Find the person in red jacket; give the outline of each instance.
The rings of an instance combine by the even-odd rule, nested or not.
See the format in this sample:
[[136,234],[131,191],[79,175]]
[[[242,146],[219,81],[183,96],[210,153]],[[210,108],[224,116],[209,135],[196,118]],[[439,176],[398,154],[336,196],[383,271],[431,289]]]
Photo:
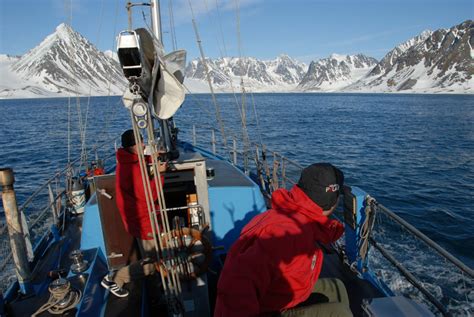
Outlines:
[[[106,275],[102,281],[102,286],[108,289],[115,295],[119,297],[124,297],[128,296],[128,291],[122,287],[124,284],[136,279],[155,273],[156,270],[152,260],[155,256],[155,251],[152,227],[150,220],[138,157],[138,151],[144,151],[144,146],[142,141],[142,149],[136,144],[133,130],[127,130],[121,136],[122,147],[117,150],[116,156],[117,160],[116,175],[116,203],[126,230],[129,234],[136,238],[142,258],[142,260],[120,269],[116,272]],[[158,195],[154,180],[152,175],[148,175],[150,182],[153,201],[155,205],[155,210],[160,211],[157,201]],[[159,166],[160,174],[167,169],[165,163]],[[147,164],[151,163],[151,156],[144,155]],[[161,174],[161,184],[164,184],[164,176]],[[143,142],[143,137],[140,136]]]
[[[299,307],[308,299],[314,288],[322,267],[323,253],[317,243],[327,244],[335,241],[343,234],[344,228],[339,221],[328,218],[337,206],[340,191],[344,182],[344,175],[340,170],[328,163],[317,163],[303,169],[299,182],[291,190],[279,189],[272,194],[272,209],[254,217],[243,229],[240,236],[228,253],[219,279],[214,317],[251,316],[268,316],[290,313],[295,306]],[[312,313],[300,315],[301,311],[296,316],[313,316]],[[345,316],[350,315],[350,311]]]

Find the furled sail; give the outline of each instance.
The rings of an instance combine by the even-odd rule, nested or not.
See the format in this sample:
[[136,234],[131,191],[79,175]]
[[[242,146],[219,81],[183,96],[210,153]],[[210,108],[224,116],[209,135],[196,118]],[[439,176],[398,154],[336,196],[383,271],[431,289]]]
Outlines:
[[186,52],[184,51],[178,51],[171,53],[162,58],[158,58],[159,63],[155,63],[160,67],[154,67],[152,74],[154,82],[157,81],[157,83],[153,85],[154,88],[152,92],[153,114],[156,117],[160,119],[168,119],[172,117],[183,103],[185,98],[185,91],[182,83],[184,79],[184,67]]
[[[185,94],[183,83],[186,57],[186,51],[178,50],[163,57],[163,48],[160,42],[155,39],[145,28],[140,28],[133,31],[123,32],[123,40],[119,35],[119,44],[118,51],[124,74],[131,83],[137,83],[140,87],[140,94],[144,100],[151,101],[151,114],[156,118],[164,120],[171,118],[184,102]],[[123,100],[126,107],[130,108],[136,99],[136,95],[128,89],[124,93]]]

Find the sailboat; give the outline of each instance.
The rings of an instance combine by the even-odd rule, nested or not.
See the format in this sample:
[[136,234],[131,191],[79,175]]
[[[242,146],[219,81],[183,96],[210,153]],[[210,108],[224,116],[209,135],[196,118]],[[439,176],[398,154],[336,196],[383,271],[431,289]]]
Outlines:
[[[161,41],[159,1],[153,0],[149,2],[152,18],[152,31],[129,28],[118,35],[117,51],[124,75],[130,84],[123,96],[123,103],[130,116],[135,135],[145,134],[148,153],[152,158],[151,168],[159,174],[158,161],[167,161],[170,167],[164,174],[164,185],[157,176],[155,182],[142,180],[149,197],[153,185],[160,192],[159,211],[150,203],[149,215],[154,227],[153,241],[155,245],[160,279],[159,290],[147,280],[137,280],[125,285],[131,295],[124,298],[114,296],[100,284],[108,273],[140,259],[134,239],[125,229],[116,205],[115,168],[104,171],[99,164],[92,166],[86,175],[74,174],[73,162],[63,171],[52,178],[29,198],[22,207],[16,206],[13,170],[6,168],[0,169],[0,179],[12,251],[8,257],[14,260],[17,276],[0,298],[0,314],[10,316],[46,316],[50,315],[83,316],[212,316],[216,297],[216,286],[227,253],[248,220],[268,209],[271,193],[277,189],[294,185],[289,170],[301,170],[302,166],[277,153],[268,151],[262,143],[252,143],[244,137],[242,148],[227,141],[221,132],[222,141],[218,142],[213,130],[210,150],[197,146],[194,138],[187,142],[180,139],[172,118],[185,99],[183,83],[186,52],[179,50],[165,55]],[[353,186],[345,192],[339,217],[345,226],[345,235],[340,241],[323,247],[325,255],[322,277],[340,278],[347,291],[350,308],[354,316],[448,316],[454,314],[449,300],[438,298],[423,282],[386,248],[387,239],[378,233],[376,219],[386,218],[403,229],[413,242],[422,244],[448,265],[466,291],[472,288],[474,275],[472,270],[360,188]],[[29,225],[23,221],[22,210],[44,189],[48,189],[49,203],[43,212],[52,214],[52,225],[33,247],[29,247]],[[401,280],[406,281],[412,290],[411,298],[395,292],[393,283]],[[50,185],[59,177],[66,186],[65,190],[54,191]],[[393,271],[378,270],[377,265],[383,260],[384,269],[390,265]],[[129,3],[126,8],[130,11],[137,5]],[[142,163],[142,171],[148,168]]]

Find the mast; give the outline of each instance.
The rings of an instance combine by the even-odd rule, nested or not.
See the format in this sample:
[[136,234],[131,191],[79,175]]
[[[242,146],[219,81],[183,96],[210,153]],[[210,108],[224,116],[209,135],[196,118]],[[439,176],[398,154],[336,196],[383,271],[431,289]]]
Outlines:
[[[160,126],[160,132],[163,144],[165,148],[168,158],[173,159],[177,158],[179,156],[179,152],[176,148],[174,143],[172,139],[172,130],[173,132],[171,121],[172,123],[172,117],[171,120],[164,120],[158,119]],[[152,21],[152,27],[153,33],[156,38],[163,48],[162,34],[161,15],[160,4],[159,0],[150,0],[150,9]]]
[[162,39],[161,15],[160,6],[159,0],[152,0],[150,1],[151,5],[151,9],[152,25],[153,32],[156,37],[161,44],[163,44]]

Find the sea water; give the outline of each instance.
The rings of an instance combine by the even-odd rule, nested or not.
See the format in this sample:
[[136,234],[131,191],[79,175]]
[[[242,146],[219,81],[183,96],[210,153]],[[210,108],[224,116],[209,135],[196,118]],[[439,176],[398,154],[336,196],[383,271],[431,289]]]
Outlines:
[[[315,162],[330,162],[345,172],[346,183],[360,187],[470,266],[474,266],[474,95],[352,94],[253,94],[245,97],[245,116],[251,140],[262,140],[269,148],[305,165]],[[0,167],[12,167],[15,172],[15,187],[20,205],[33,190],[66,165],[68,158],[76,159],[81,147],[80,136],[82,128],[89,149],[131,127],[129,112],[122,106],[120,97],[94,97],[76,99],[59,98],[49,99],[0,100]],[[174,119],[183,136],[189,140],[193,124],[199,127],[212,125],[218,128],[214,105],[210,95],[189,95]],[[242,99],[240,95],[223,94],[216,97],[227,133],[241,134]]]

